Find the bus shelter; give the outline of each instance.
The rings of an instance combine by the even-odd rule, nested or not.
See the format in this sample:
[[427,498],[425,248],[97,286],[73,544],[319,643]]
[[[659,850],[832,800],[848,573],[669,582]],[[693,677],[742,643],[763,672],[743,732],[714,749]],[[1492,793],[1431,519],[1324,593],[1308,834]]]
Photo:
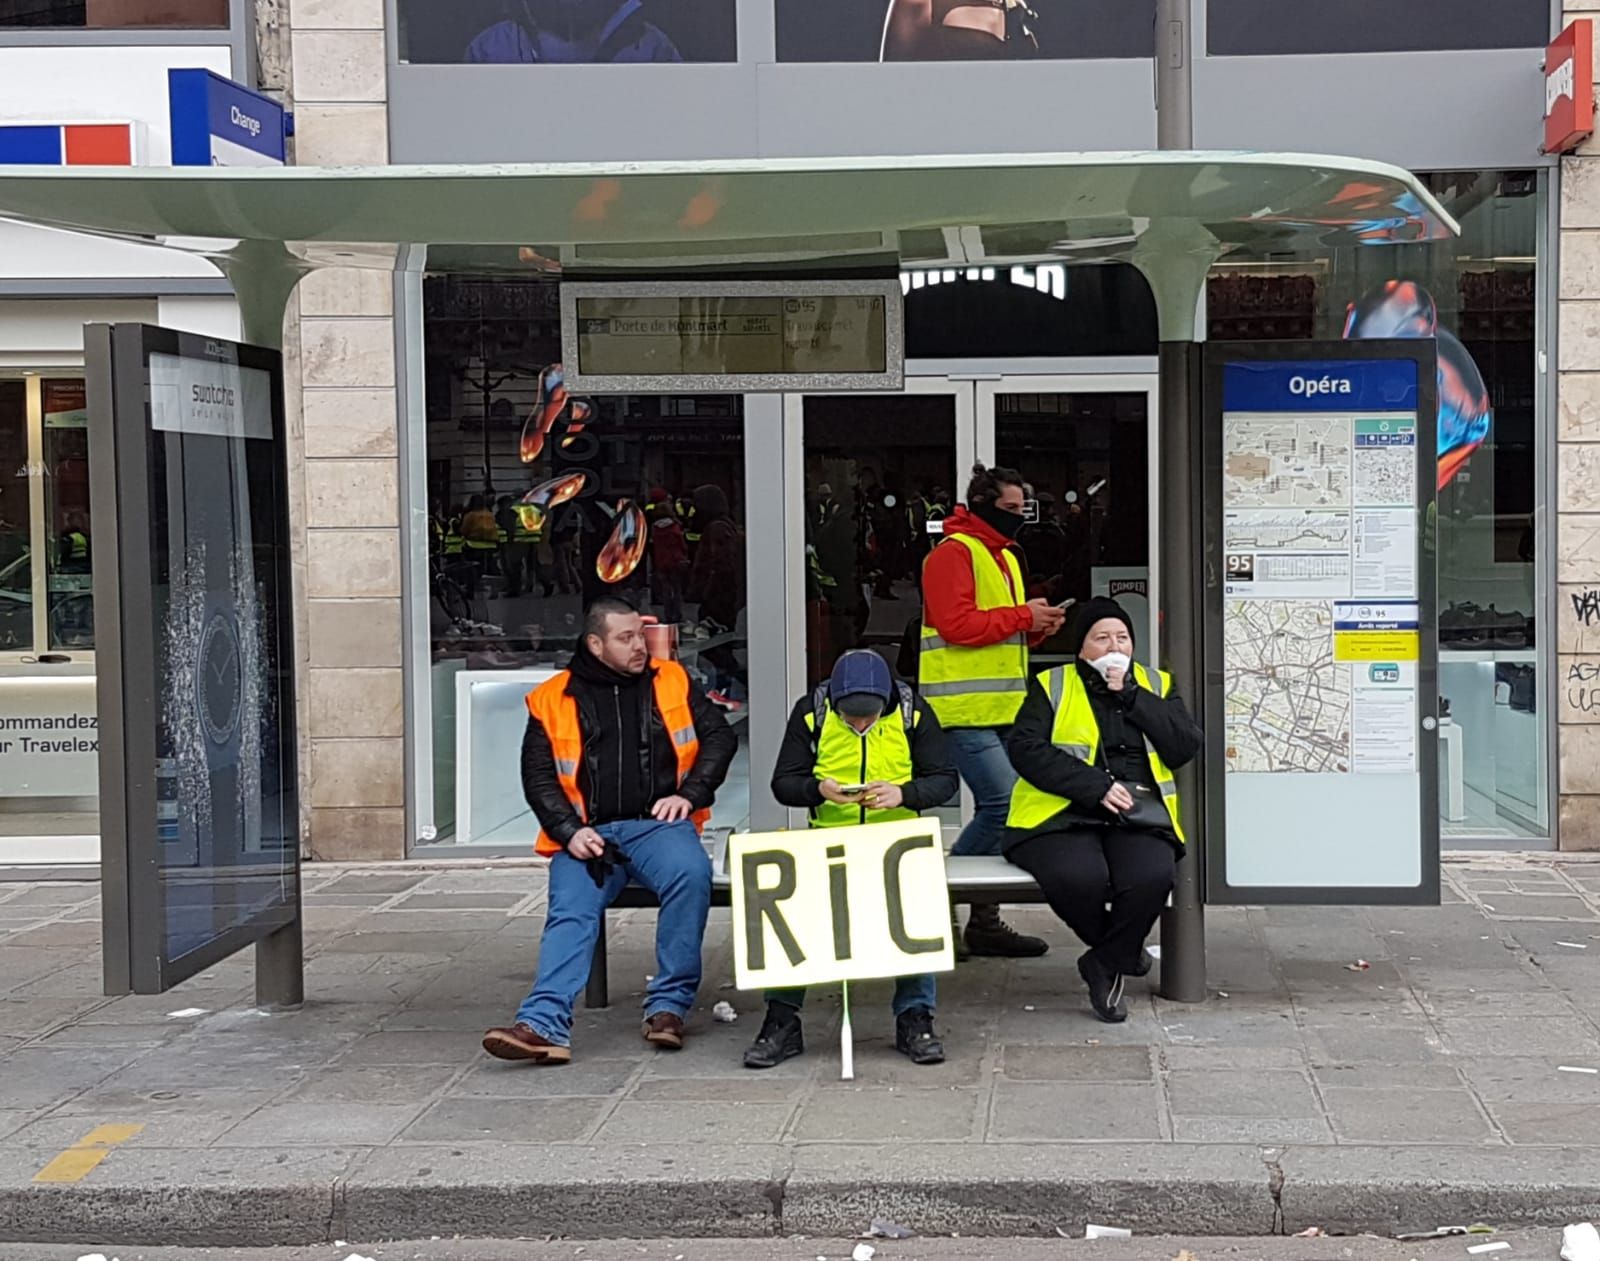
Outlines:
[[[0,214],[16,220],[191,251],[212,260],[235,286],[246,342],[272,349],[281,345],[286,303],[299,280],[321,267],[370,268],[417,280],[434,259],[483,271],[533,271],[550,281],[627,285],[894,280],[903,269],[964,269],[1116,262],[1136,266],[1154,294],[1160,337],[1158,484],[1150,592],[1156,660],[1198,695],[1221,686],[1206,664],[1204,610],[1220,589],[1208,566],[1201,408],[1204,285],[1211,266],[1231,253],[1447,240],[1458,226],[1411,173],[1388,165],[1347,158],[1275,153],[1154,152],[960,157],[587,164],[248,169],[0,168]],[[1179,776],[1190,852],[1163,927],[1162,988],[1168,997],[1195,1002],[1204,996],[1203,893],[1217,812],[1207,807],[1207,776],[1189,770]],[[264,1002],[299,1002],[302,958],[297,892],[291,913],[257,936],[258,991]],[[1211,732],[1208,745],[1216,758],[1221,733]]]

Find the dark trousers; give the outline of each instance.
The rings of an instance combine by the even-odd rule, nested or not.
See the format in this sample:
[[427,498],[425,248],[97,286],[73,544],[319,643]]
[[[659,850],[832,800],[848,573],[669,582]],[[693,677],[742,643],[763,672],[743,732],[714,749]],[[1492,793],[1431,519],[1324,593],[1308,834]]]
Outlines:
[[1006,851],[1007,859],[1033,876],[1053,910],[1107,966],[1123,973],[1131,970],[1173,887],[1178,853],[1173,843],[1154,831],[1090,824],[1036,834]]

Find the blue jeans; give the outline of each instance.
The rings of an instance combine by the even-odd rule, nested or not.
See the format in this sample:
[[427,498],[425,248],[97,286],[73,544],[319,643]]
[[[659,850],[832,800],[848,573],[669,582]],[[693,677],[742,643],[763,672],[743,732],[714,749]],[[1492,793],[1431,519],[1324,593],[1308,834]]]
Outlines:
[[947,728],[945,732],[960,775],[972,791],[975,801],[974,817],[961,833],[951,851],[956,856],[1000,854],[1012,790],[1018,778],[1005,749],[1005,739],[1009,729],[973,728]]
[[[896,977],[892,1005],[893,1014],[897,1017],[907,1011],[919,1007],[925,1007],[931,1012],[936,1007],[936,980],[932,974]],[[807,992],[804,987],[786,989],[769,989],[764,992],[764,1001],[782,1003],[798,1008],[803,1006]]]
[[564,851],[551,858],[547,914],[534,986],[515,1017],[554,1044],[569,1045],[574,1000],[587,982],[603,914],[633,877],[659,898],[656,974],[647,987],[643,1006],[647,1016],[666,1011],[685,1018],[692,1007],[702,976],[701,952],[710,901],[712,870],[693,823],[632,820],[601,825],[594,829],[621,849],[626,864],[615,868],[603,888],[597,888],[584,863]]

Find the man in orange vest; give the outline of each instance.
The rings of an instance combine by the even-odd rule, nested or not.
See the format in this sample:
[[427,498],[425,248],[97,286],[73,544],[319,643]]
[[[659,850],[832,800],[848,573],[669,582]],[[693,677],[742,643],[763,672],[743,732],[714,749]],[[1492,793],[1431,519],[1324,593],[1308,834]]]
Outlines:
[[720,710],[698,693],[681,664],[648,656],[641,614],[621,599],[603,596],[588,607],[583,638],[569,666],[527,696],[530,715],[521,755],[524,792],[541,828],[537,850],[550,856],[547,914],[535,984],[509,1027],[490,1029],[483,1048],[496,1058],[544,1063],[568,1063],[573,1004],[586,982],[603,914],[632,878],[658,895],[657,966],[645,992],[643,1038],[659,1048],[677,1050],[701,979],[701,951],[711,893],[711,868],[699,836],[738,745]]

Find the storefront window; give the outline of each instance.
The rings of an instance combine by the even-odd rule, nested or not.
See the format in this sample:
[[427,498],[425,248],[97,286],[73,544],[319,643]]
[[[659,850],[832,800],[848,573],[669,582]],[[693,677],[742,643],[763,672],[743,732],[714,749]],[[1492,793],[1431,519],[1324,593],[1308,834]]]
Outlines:
[[561,376],[556,286],[537,282],[454,276],[429,279],[425,287],[430,608],[436,840],[503,845],[531,844],[537,829],[523,799],[518,762],[527,691],[567,663],[579,645],[584,605],[601,595],[621,595],[670,630],[680,662],[741,735],[740,752],[712,813],[714,828],[742,827],[749,816],[747,633],[743,408],[741,396],[571,396]]
[[0,0],[0,28],[32,27],[110,29],[133,28],[180,29],[222,29],[229,25],[228,0],[86,0],[77,4],[64,0]]
[[51,648],[88,650],[94,647],[91,514],[88,479],[85,383],[82,379],[45,379],[41,384],[44,455],[48,474],[45,485],[48,538],[46,552],[49,639]]
[[81,377],[44,377],[26,372],[0,378],[0,863],[53,863],[91,861],[98,855],[97,760],[93,739],[96,710],[85,386]]
[[32,482],[29,472],[26,386],[23,380],[0,380],[0,653],[27,652],[33,647],[33,620],[31,546]]
[[1546,653],[1535,619],[1538,574],[1547,544],[1533,529],[1539,461],[1536,434],[1535,262],[1539,216],[1536,176],[1531,172],[1476,172],[1425,177],[1429,187],[1462,225],[1462,237],[1451,243],[1347,250],[1270,260],[1231,256],[1209,282],[1209,333],[1212,340],[1418,336],[1438,343],[1440,401],[1436,515],[1425,527],[1435,531],[1438,565],[1441,716],[1440,809],[1446,836],[1504,838],[1548,835],[1549,752],[1544,718],[1539,712]]

